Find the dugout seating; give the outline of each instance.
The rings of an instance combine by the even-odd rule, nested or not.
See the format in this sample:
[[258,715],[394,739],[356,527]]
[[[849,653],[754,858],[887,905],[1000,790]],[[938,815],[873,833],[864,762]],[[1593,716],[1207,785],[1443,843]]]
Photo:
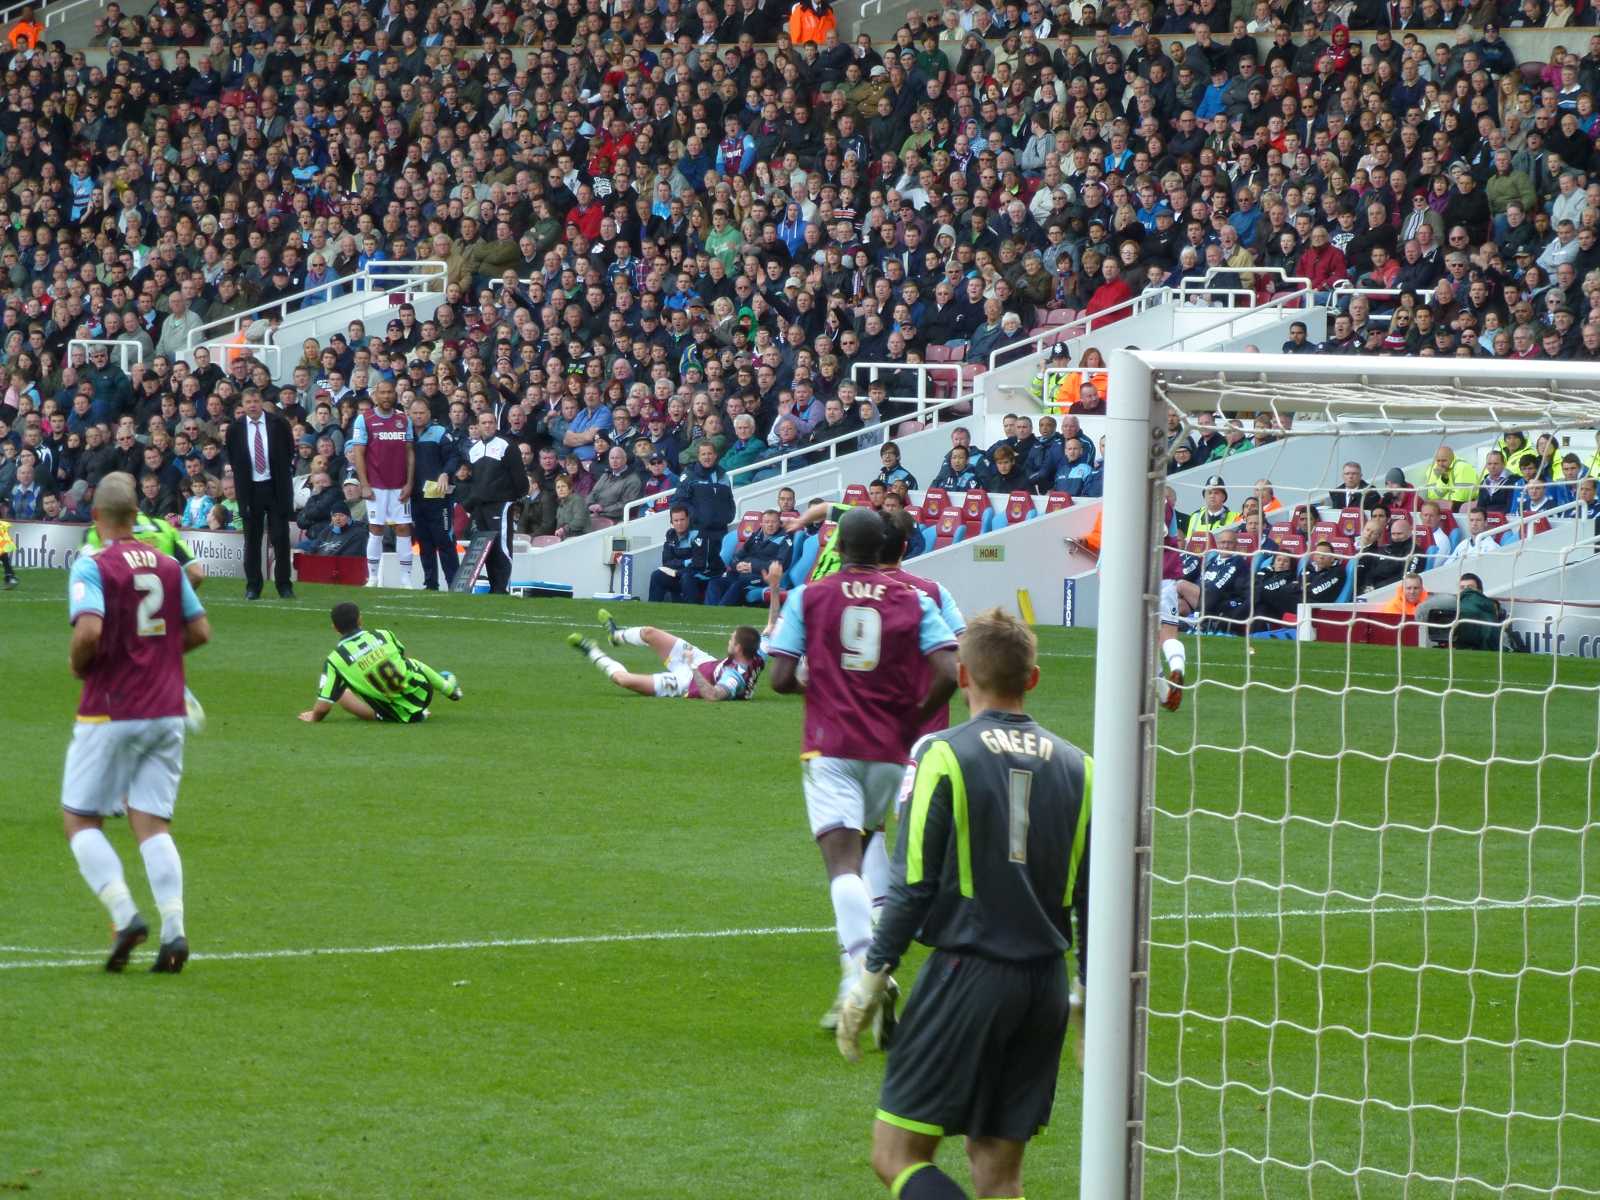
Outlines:
[[932,548],[936,550],[964,540],[967,530],[960,509],[950,508],[944,511],[935,527],[935,536]]

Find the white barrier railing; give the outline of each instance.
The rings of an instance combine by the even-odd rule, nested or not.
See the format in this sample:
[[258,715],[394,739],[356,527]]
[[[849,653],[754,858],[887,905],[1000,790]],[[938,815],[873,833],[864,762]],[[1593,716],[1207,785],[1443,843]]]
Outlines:
[[233,359],[243,356],[259,359],[270,359],[266,364],[274,379],[278,378],[281,373],[282,359],[282,348],[274,344],[266,343],[222,343],[218,345],[221,359],[218,365],[225,370]]
[[[799,471],[812,468],[859,449],[861,438],[881,429],[887,437],[890,423],[914,419],[925,423],[924,428],[937,427],[943,417],[958,415],[948,411],[959,405],[970,405],[971,395],[919,402],[911,413],[898,415],[890,422],[880,422],[877,426],[859,427],[844,435],[818,443],[795,448],[783,454],[741,466],[729,472],[730,480],[737,486],[757,481],[754,476],[761,473],[763,482],[770,482],[770,473],[780,477]],[[676,489],[631,501],[624,507],[623,520],[669,506]]]
[[71,356],[74,348],[84,348],[85,360],[94,346],[116,347],[119,368],[126,374],[130,371],[132,365],[142,361],[143,348],[141,342],[125,339],[92,339],[74,338],[68,342],[68,360],[71,365],[82,367],[83,363],[73,363]]
[[197,346],[236,334],[258,320],[288,314],[290,306],[307,299],[313,300],[306,308],[325,303],[331,303],[361,293],[395,292],[402,293],[437,290],[442,292],[447,275],[447,265],[441,260],[407,260],[373,263],[352,275],[318,283],[309,288],[259,304],[250,309],[202,324],[188,334],[185,355],[190,357]]

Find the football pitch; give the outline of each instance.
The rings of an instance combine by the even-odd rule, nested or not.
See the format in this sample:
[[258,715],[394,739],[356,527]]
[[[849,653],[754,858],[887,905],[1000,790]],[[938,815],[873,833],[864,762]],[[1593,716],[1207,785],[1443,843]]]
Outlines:
[[[104,975],[105,915],[79,878],[59,828],[60,771],[78,690],[67,669],[64,577],[35,571],[0,602],[6,693],[0,822],[0,1189],[47,1197],[869,1197],[881,1194],[866,1159],[882,1057],[850,1068],[816,1024],[837,982],[831,910],[799,796],[800,703],[759,687],[754,702],[726,706],[648,700],[618,691],[562,641],[569,628],[591,629],[594,605],[301,587],[299,601],[243,603],[232,580],[204,589],[216,639],[187,660],[209,727],[190,741],[174,833],[183,856],[191,963],[180,977],[150,976],[148,944],[121,978]],[[1586,1113],[1600,1056],[1533,1045],[1594,1023],[1600,923],[1584,904],[1484,906],[1535,892],[1558,899],[1600,896],[1600,866],[1585,854],[1593,804],[1597,666],[1563,660],[1557,702],[1383,695],[1395,652],[1265,643],[1251,660],[1248,693],[1242,645],[1211,637],[1190,651],[1201,702],[1162,719],[1156,873],[1152,902],[1156,1008],[1185,1014],[1153,1023],[1151,1067],[1151,1141],[1192,1148],[1147,1163],[1148,1195],[1357,1195],[1337,1169],[1305,1178],[1214,1154],[1222,1140],[1260,1155],[1273,1117],[1272,1158],[1436,1164],[1458,1123],[1335,1104],[1299,1112],[1290,1093],[1346,1092],[1367,1077],[1384,1097],[1462,1107],[1461,1046],[1405,1049],[1417,1017],[1442,1037],[1524,1038],[1510,1098],[1498,1052],[1473,1043],[1468,1106],[1544,1113],[1553,1102]],[[367,625],[392,628],[415,657],[458,674],[467,697],[418,727],[298,723],[334,637],[326,611],[340,598],[364,604]],[[1587,1123],[1530,1121],[1525,1137],[1468,1114],[1474,1176],[1508,1155],[1518,1171],[1596,1186],[1600,1144]],[[1045,628],[1034,716],[1084,748],[1092,744],[1094,633]],[[1030,1198],[1076,1196],[1080,1087],[1068,1052],[1050,1131],[1028,1153]],[[728,610],[629,604],[618,616],[663,625],[718,653],[735,618]],[[1567,756],[1539,767],[1393,760],[1397,728],[1408,752]],[[147,916],[156,915],[126,828],[109,831]],[[1505,679],[1549,683],[1550,659],[1505,658]],[[1408,651],[1404,662],[1424,681],[1447,657]],[[1359,897],[1377,890],[1403,898],[1364,915]],[[1310,970],[1378,957],[1393,970]],[[1241,882],[1279,865],[1288,889]],[[1548,966],[1519,985],[1495,972]],[[1361,1196],[1402,1195],[1368,1177]],[[1463,796],[1461,815],[1440,809],[1438,795]],[[644,670],[648,651],[622,649],[623,661]],[[953,1144],[941,1161],[966,1178]],[[1414,1181],[1407,1196],[1447,1195]]]

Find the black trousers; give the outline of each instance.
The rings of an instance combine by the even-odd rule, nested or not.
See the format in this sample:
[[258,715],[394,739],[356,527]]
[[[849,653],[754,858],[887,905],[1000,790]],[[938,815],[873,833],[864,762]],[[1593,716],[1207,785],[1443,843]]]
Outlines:
[[440,584],[439,573],[442,566],[444,586],[448,588],[453,581],[459,566],[455,540],[449,528],[447,517],[449,500],[414,499],[412,503],[413,530],[421,551],[421,561],[426,587],[431,590]]
[[480,531],[492,531],[495,535],[485,562],[485,571],[488,577],[491,594],[506,594],[511,571],[511,537],[513,530],[512,503],[488,503],[478,509],[475,524]]
[[249,501],[244,511],[244,565],[247,588],[259,591],[263,584],[261,552],[263,529],[269,534],[275,559],[274,568],[275,583],[281,588],[291,585],[292,563],[288,528],[289,514],[277,505],[272,483],[246,480],[244,484]]

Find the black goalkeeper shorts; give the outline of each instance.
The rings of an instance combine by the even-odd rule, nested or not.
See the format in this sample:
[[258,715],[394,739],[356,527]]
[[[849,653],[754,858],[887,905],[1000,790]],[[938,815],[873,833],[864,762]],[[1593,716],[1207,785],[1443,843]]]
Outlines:
[[1069,986],[1065,957],[1026,963],[999,961],[935,950],[923,965],[891,1045],[877,1119],[909,1130],[934,1136],[961,1135],[1026,1140],[1048,1126],[1069,1015]]

